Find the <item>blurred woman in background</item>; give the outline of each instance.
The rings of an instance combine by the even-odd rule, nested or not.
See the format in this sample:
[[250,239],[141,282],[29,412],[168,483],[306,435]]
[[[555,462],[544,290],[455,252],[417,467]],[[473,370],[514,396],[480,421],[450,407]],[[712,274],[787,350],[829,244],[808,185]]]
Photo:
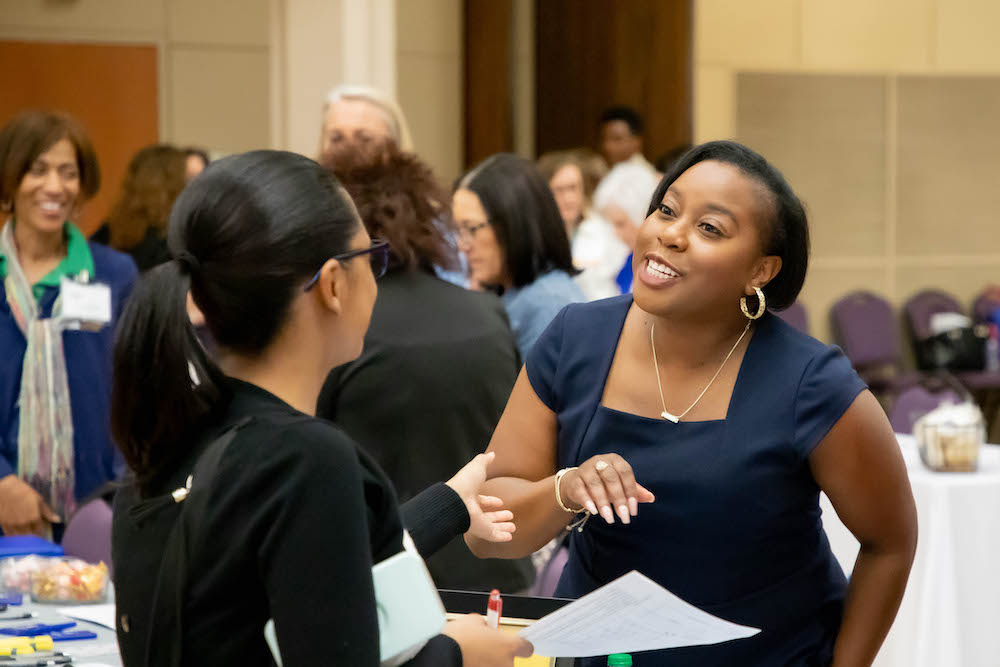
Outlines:
[[618,295],[620,291],[615,280],[630,250],[616,236],[609,224],[592,209],[592,198],[598,184],[608,171],[602,157],[586,149],[549,152],[539,159],[538,168],[552,191],[565,224],[570,241],[574,265],[581,271],[575,279],[589,300]]
[[106,223],[110,233],[109,240],[111,247],[131,255],[139,269],[143,272],[170,259],[166,244],[166,229],[171,207],[187,182],[187,156],[184,151],[168,145],[156,145],[142,148],[131,160],[122,184],[120,193]]
[[[131,258],[95,243],[88,243],[73,222],[85,201],[95,194],[99,185],[98,163],[91,143],[81,126],[68,115],[35,111],[21,114],[0,130],[0,253],[0,499],[0,527],[5,535],[28,533],[48,534],[51,524],[68,518],[78,502],[115,477],[115,455],[109,430],[112,335],[137,274]],[[67,304],[61,297],[64,278],[109,286],[110,321],[98,329],[76,328],[58,316]]]
[[631,291],[633,279],[633,259],[632,255],[639,229],[645,217],[645,211],[650,198],[658,183],[658,177],[643,166],[627,162],[623,162],[613,168],[598,186],[594,196],[594,207],[603,218],[610,222],[613,229],[619,240],[628,251],[614,271],[616,283],[620,293],[627,293]]
[[568,303],[586,300],[573,278],[578,272],[573,266],[570,248],[563,221],[551,192],[533,164],[512,154],[497,154],[485,160],[460,179],[452,198],[452,212],[459,229],[459,247],[467,256],[472,281],[479,287],[500,293],[506,308],[522,359],[527,355],[535,341],[559,310]]
[[[434,266],[455,266],[455,249],[446,241],[454,227],[446,207],[447,197],[427,165],[390,143],[375,150],[339,149],[332,154],[332,170],[350,194],[370,236],[390,242],[390,260],[387,273],[379,282],[379,293],[360,357],[331,371],[320,395],[316,414],[337,423],[379,463],[393,483],[401,502],[409,501],[431,485],[447,479],[484,450],[500,416],[520,366],[516,346],[500,300],[493,294],[471,291],[446,282],[435,275]],[[473,556],[459,536],[426,560],[438,588],[521,591],[530,587],[534,573],[528,560],[480,560]]]

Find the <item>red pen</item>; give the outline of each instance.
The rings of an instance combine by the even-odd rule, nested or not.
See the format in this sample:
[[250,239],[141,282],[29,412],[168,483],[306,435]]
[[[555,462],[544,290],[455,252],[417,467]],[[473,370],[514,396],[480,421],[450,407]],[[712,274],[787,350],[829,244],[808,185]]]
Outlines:
[[487,611],[487,623],[489,627],[498,628],[502,610],[502,600],[499,591],[495,589],[490,592],[490,594]]

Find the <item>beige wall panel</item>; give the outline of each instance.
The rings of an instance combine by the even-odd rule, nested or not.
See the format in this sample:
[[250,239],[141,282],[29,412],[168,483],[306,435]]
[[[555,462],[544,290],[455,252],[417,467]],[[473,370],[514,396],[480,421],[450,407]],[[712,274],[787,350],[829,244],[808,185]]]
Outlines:
[[946,0],[938,3],[936,17],[935,61],[938,69],[949,69],[1000,72],[1000,41],[997,37],[997,30],[1000,25],[1000,3],[995,0]]
[[447,55],[459,55],[462,50],[462,0],[398,0],[396,5],[397,35],[397,47],[399,52]]
[[810,217],[813,253],[820,257],[843,256],[880,256],[885,250],[885,83],[882,77],[782,74],[740,74],[737,78],[737,137],[760,152],[780,169],[805,203]]
[[700,143],[708,140],[731,138],[735,135],[736,120],[735,87],[735,77],[733,71],[726,66],[698,65],[695,70],[694,85],[694,143]]
[[411,55],[398,61],[397,79],[398,101],[407,114],[417,154],[432,166],[437,177],[446,185],[459,176],[462,170],[463,137],[461,129],[463,125],[462,94],[462,64],[457,56]]
[[1000,253],[1000,236],[997,213],[1000,209],[1000,134],[997,130],[997,121],[1000,117],[1000,77],[904,77],[898,82],[898,140],[899,152],[897,249],[900,254],[979,254]]
[[112,39],[115,34],[124,39],[157,35],[162,31],[164,24],[163,0],[76,0],[72,2],[59,2],[35,0],[0,0],[0,28],[6,34],[22,28],[33,37],[39,37],[38,32],[51,39],[67,37],[76,34],[100,36],[107,35]]
[[808,271],[805,285],[798,299],[806,308],[810,319],[811,335],[828,343],[833,343],[829,320],[830,309],[837,300],[851,292],[858,290],[866,290],[887,296],[886,271],[877,268],[865,269],[845,269],[819,268],[812,266]]
[[255,52],[238,51],[234,52],[204,49],[175,48],[170,53],[171,77],[169,99],[173,122],[173,133],[168,139],[178,143],[202,145],[221,153],[232,153],[270,146],[269,87],[269,58],[266,50]]
[[239,0],[238,4],[230,0],[167,0],[169,36],[172,42],[226,45],[267,46],[269,41],[269,0]]
[[806,0],[802,3],[803,19],[802,27],[803,61],[807,67],[845,68],[869,70],[888,69],[918,70],[928,68],[931,64],[933,25],[933,0],[839,0],[835,2],[820,0]]
[[800,0],[755,0],[751,2],[740,0],[695,0],[695,61],[704,64],[737,64],[743,67],[784,67],[798,64],[801,57],[800,23],[801,15]]
[[900,306],[908,299],[923,289],[940,289],[956,297],[968,312],[975,297],[989,284],[996,284],[1000,275],[1000,261],[994,266],[914,267],[902,267],[897,270],[898,299]]
[[342,83],[344,65],[340,41],[336,38],[342,29],[342,6],[338,0],[286,0],[285,25],[284,96],[287,129],[286,148],[315,158],[319,146],[321,122],[321,108],[326,95],[335,85]]

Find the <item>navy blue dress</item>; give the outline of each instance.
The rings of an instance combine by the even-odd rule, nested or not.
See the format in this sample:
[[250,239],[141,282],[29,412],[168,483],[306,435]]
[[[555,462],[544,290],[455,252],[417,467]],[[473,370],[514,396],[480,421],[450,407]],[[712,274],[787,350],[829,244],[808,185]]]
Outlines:
[[[557,414],[558,468],[573,466],[601,453],[618,453],[632,464],[638,481],[655,494],[656,502],[642,506],[630,526],[593,519],[571,537],[569,560],[555,595],[576,598],[634,569],[641,572],[691,604],[728,621],[763,629],[755,637],[716,645],[635,654],[634,665],[763,666],[829,664],[842,614],[847,581],[832,553],[821,523],[818,487],[808,467],[808,456],[865,387],[842,352],[804,335],[769,313],[758,321],[736,380],[726,420],[674,423],[611,410],[599,404],[632,297],[627,295],[590,303],[570,305],[560,312],[537,342],[526,362],[526,373],[538,397]],[[602,657],[577,662],[588,666],[607,665]]]

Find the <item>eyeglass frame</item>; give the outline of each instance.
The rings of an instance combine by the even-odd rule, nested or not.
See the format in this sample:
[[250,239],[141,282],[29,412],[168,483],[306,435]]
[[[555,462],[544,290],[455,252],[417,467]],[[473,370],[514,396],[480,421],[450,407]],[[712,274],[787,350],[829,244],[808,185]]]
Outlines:
[[[374,239],[369,247],[355,250],[336,255],[330,258],[341,262],[368,254],[373,254],[380,251],[383,254],[382,269],[374,276],[376,280],[384,275],[388,269],[390,244],[386,240]],[[318,281],[323,270],[322,266],[311,279],[306,284],[303,288],[303,292],[308,292]],[[373,274],[375,274],[373,265]]]
[[492,226],[489,220],[472,225],[466,226],[457,223],[458,239],[472,241],[475,237],[476,232],[488,226]]

